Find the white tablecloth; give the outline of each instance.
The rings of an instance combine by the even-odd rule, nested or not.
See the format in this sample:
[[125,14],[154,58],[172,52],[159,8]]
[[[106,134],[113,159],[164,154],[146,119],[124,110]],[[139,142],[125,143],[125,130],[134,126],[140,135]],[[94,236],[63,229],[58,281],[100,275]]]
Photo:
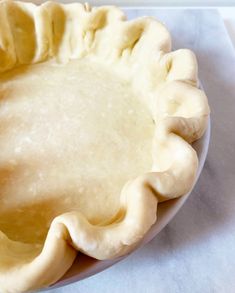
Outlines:
[[57,293],[128,293],[133,292],[140,293],[144,292],[151,293],[213,293],[235,293],[235,53],[222,21],[216,10],[160,10],[128,10],[128,15],[133,18],[142,15],[153,15],[163,21],[172,32],[174,48],[190,48],[196,53],[199,63],[199,74],[211,106],[212,116],[212,135],[208,158],[200,178],[188,201],[170,224],[150,243],[121,262],[107,270],[88,279],[79,282],[53,291]]

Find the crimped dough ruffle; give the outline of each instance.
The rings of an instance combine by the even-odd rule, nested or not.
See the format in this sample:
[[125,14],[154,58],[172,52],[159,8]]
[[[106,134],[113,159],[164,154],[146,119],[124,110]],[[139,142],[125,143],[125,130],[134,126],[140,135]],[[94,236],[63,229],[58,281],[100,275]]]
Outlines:
[[30,64],[44,61],[50,58],[56,58],[60,62],[66,62],[70,59],[88,56],[101,62],[112,64],[113,68],[131,80],[135,90],[148,104],[156,124],[153,152],[153,166],[149,173],[140,176],[125,185],[120,196],[120,210],[111,223],[104,226],[95,226],[89,223],[81,213],[75,212],[63,214],[53,220],[43,247],[11,241],[0,231],[0,292],[21,292],[36,289],[56,282],[71,267],[78,250],[97,259],[105,259],[117,257],[131,251],[138,242],[155,222],[158,203],[173,198],[183,195],[189,191],[195,179],[198,163],[197,154],[190,144],[202,136],[206,128],[209,111],[206,95],[197,87],[197,61],[192,51],[183,49],[171,52],[171,41],[169,33],[163,25],[154,19],[147,17],[125,22],[125,16],[118,8],[110,6],[95,8],[76,3],[66,5],[50,2],[38,6],[29,3],[2,1],[0,5],[0,72],[4,72],[22,64]]

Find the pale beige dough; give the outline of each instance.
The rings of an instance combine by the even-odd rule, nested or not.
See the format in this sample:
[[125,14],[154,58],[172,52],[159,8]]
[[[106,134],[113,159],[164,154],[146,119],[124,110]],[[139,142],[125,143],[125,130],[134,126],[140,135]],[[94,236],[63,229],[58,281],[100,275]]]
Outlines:
[[79,251],[100,260],[115,258],[130,253],[143,238],[157,219],[157,207],[161,202],[184,195],[191,190],[197,174],[198,158],[191,144],[202,136],[206,128],[210,110],[206,95],[198,88],[197,63],[194,53],[186,48],[171,52],[171,37],[164,25],[150,17],[144,17],[126,22],[123,12],[116,7],[106,6],[94,8],[79,3],[65,4],[46,2],[39,6],[33,4],[6,0],[0,2],[0,291],[4,293],[20,293],[44,287],[56,282],[69,270]]
[[84,214],[91,223],[100,224],[108,221],[114,216],[120,205],[120,192],[126,182],[149,170],[152,162],[151,153],[154,123],[146,106],[132,91],[130,84],[108,68],[85,59],[73,61],[66,64],[59,64],[54,61],[39,64],[20,67],[2,75],[0,81],[1,98],[0,103],[0,122],[1,126],[0,139],[0,179],[1,183],[0,198],[0,229],[11,239],[31,243],[43,242],[51,222],[56,216],[65,212],[78,210]]

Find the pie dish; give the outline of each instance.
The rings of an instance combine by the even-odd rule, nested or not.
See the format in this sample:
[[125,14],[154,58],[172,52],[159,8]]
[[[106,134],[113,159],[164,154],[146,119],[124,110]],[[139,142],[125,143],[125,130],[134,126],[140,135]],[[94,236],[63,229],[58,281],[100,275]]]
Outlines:
[[39,6],[30,3],[2,1],[0,5],[0,119],[1,123],[0,140],[1,153],[0,158],[0,292],[24,292],[47,286],[59,280],[71,266],[78,251],[100,260],[117,258],[133,250],[156,221],[158,203],[182,196],[190,190],[197,174],[198,162],[197,155],[191,144],[202,136],[206,129],[209,111],[206,95],[198,88],[197,63],[195,56],[190,50],[184,49],[171,52],[171,41],[169,32],[160,22],[148,17],[140,18],[133,21],[126,21],[123,12],[116,7],[106,6],[95,8],[77,3],[63,5],[53,2],[47,2]]

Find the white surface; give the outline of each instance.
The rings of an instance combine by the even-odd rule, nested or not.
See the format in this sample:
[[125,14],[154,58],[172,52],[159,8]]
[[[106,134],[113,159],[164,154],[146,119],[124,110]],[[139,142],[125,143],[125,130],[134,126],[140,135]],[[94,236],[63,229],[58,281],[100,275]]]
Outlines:
[[[80,2],[88,2],[93,5],[105,5],[107,4],[123,6],[134,6],[132,5],[139,6],[143,6],[147,7],[154,6],[166,7],[166,6],[170,7],[174,6],[178,7],[187,6],[193,7],[198,6],[228,6],[235,5],[235,0],[89,0],[91,1],[84,0],[80,0]],[[62,0],[60,2],[66,2],[68,3],[72,1],[70,0]],[[38,1],[44,1],[42,0],[35,0]],[[28,0],[31,1],[33,0]]]
[[150,243],[120,263],[101,273],[83,281],[52,291],[58,293],[68,293],[72,292],[91,293],[99,292],[106,293],[127,293],[131,292],[166,293],[208,292],[233,293],[235,289],[235,163],[235,137],[234,133],[235,117],[235,53],[222,21],[219,17],[217,12],[212,10],[172,10],[127,11],[130,16],[135,17],[141,15],[154,15],[166,23],[172,34],[175,48],[185,47],[193,49],[198,57],[200,77],[210,102],[212,113],[212,135],[208,158],[200,179],[192,194],[185,205],[170,224]]
[[235,7],[219,7],[218,10],[220,14],[223,19],[228,32],[230,36],[230,37],[235,49]]

